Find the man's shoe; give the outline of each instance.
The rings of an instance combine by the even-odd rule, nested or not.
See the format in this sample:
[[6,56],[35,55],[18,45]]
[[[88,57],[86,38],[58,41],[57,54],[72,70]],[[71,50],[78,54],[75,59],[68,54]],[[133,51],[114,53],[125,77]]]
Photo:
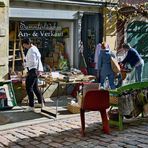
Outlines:
[[29,106],[30,107],[28,107],[23,111],[26,112],[30,112],[34,111],[34,108]]
[[38,108],[42,108],[42,104],[39,104],[37,103],[33,105],[35,106],[33,107]]

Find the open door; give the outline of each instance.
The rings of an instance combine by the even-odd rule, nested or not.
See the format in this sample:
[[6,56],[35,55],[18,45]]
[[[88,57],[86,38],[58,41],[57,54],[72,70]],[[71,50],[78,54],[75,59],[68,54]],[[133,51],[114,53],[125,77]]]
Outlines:
[[82,20],[82,32],[80,33],[82,33],[81,37],[82,35],[83,46],[84,44],[84,49],[83,53],[86,61],[88,73],[90,74],[94,74],[94,57],[96,45],[101,42],[102,42],[103,32],[103,18],[102,14],[96,13],[98,14],[94,13],[96,14],[84,14]]

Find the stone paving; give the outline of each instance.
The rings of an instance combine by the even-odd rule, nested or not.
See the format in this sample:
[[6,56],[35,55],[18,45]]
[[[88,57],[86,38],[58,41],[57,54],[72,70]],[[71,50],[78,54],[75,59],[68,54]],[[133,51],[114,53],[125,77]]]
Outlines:
[[138,119],[129,121],[124,124],[124,130],[120,131],[116,127],[111,127],[111,132],[109,135],[102,133],[101,129],[100,114],[97,112],[87,112],[86,115],[86,136],[81,138],[80,131],[80,118],[79,114],[75,115],[72,117],[59,119],[51,120],[47,122],[29,125],[28,125],[7,130],[0,131],[0,148],[107,148],[148,148],[148,117]]

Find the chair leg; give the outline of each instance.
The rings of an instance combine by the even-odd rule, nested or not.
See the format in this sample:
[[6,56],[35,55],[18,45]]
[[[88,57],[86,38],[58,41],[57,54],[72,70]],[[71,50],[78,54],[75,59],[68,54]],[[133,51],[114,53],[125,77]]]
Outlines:
[[81,123],[81,136],[85,136],[85,110],[81,109],[80,110]]
[[123,115],[122,117],[121,113],[119,113],[118,118],[119,130],[122,130],[123,128]]
[[104,110],[100,110],[102,121],[103,129],[104,133],[109,134],[110,133],[109,122],[107,118],[107,114],[105,108]]

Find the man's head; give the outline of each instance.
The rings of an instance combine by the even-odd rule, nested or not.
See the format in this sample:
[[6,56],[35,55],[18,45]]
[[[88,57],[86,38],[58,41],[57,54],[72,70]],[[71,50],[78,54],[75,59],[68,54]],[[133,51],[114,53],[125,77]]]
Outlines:
[[106,50],[110,50],[109,44],[106,42],[102,42],[101,44],[101,48]]
[[125,51],[127,51],[131,48],[130,45],[131,44],[124,43],[123,42],[122,47]]
[[24,38],[22,41],[22,46],[27,49],[29,49],[31,47],[31,43],[32,43],[30,39],[31,38]]
[[101,44],[101,48],[104,49],[108,48],[107,47],[107,43],[106,42],[102,42]]

